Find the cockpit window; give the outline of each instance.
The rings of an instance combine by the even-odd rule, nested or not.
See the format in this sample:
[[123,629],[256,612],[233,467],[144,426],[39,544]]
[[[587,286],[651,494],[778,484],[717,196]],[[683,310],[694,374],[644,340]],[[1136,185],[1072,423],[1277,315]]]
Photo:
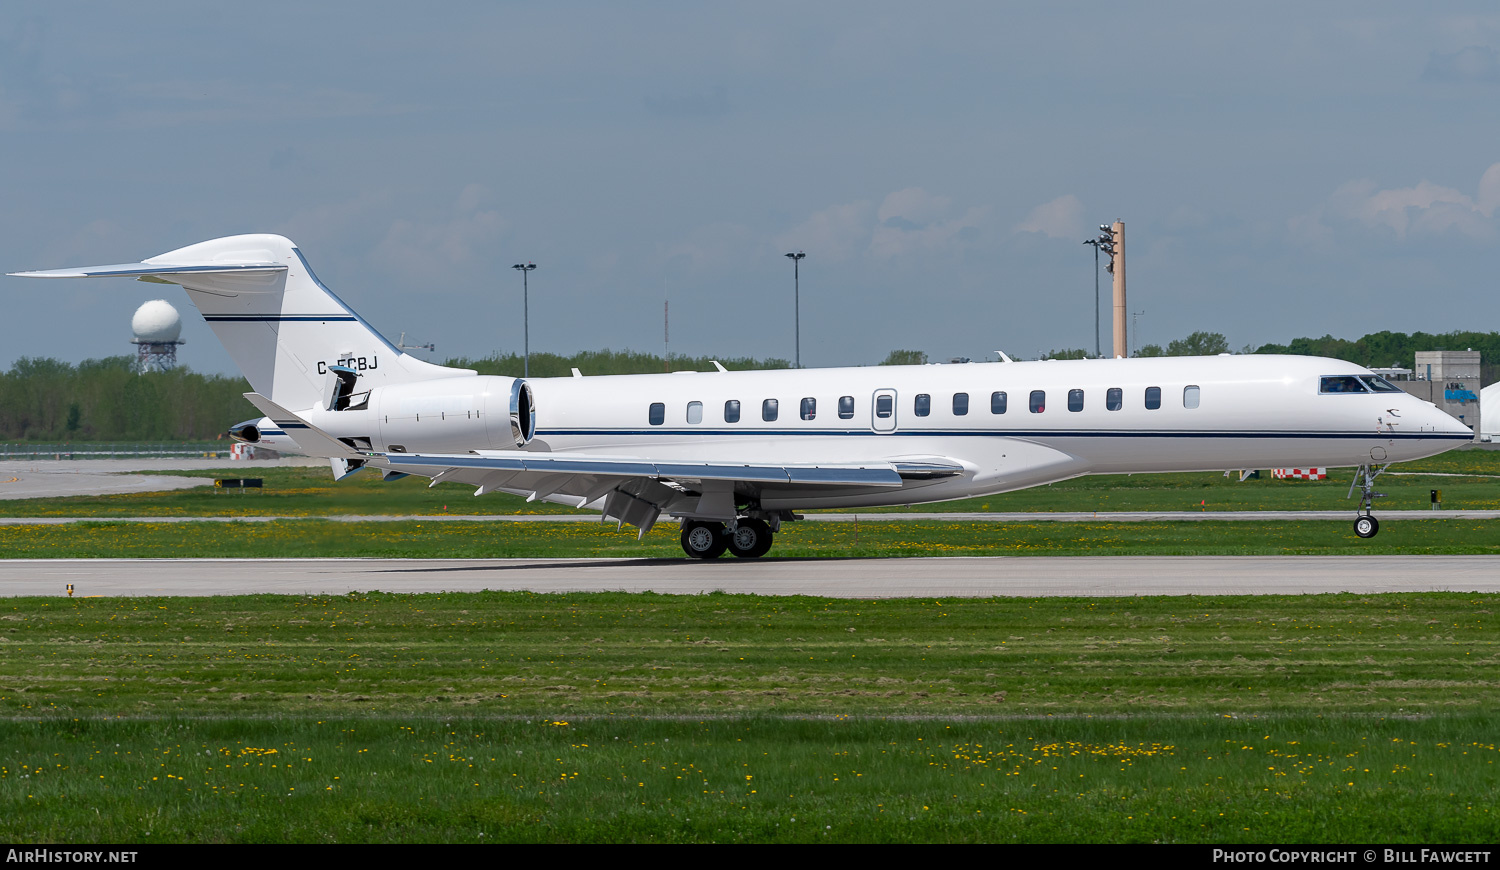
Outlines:
[[1375,392],[1382,392],[1386,393],[1395,392],[1402,392],[1402,390],[1382,377],[1381,376],[1359,376],[1362,382]]
[[1325,376],[1320,379],[1320,393],[1326,394],[1339,393],[1367,393],[1371,391],[1363,384],[1358,376],[1346,375],[1342,376]]

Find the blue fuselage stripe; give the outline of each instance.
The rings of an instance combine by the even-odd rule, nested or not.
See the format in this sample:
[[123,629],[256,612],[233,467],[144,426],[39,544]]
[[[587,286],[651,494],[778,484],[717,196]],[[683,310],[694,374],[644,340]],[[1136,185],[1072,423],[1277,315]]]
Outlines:
[[343,314],[331,315],[205,315],[204,320],[211,322],[335,322],[340,321],[351,322],[356,321],[355,317]]
[[703,436],[737,435],[742,436],[905,436],[1045,438],[1164,438],[1255,439],[1417,440],[1472,441],[1473,435],[1454,433],[1293,432],[1234,432],[1145,430],[1137,431],[1103,430],[940,430],[904,429],[893,432],[876,432],[868,429],[846,430],[814,429],[749,429],[652,428],[648,429],[576,429],[538,430],[537,436],[640,436],[644,435]]

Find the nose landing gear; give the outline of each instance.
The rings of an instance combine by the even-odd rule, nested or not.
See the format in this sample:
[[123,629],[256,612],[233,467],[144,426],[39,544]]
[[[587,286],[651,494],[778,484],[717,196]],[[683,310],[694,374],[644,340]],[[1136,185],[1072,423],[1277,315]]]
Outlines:
[[1352,497],[1356,488],[1361,490],[1360,512],[1353,524],[1355,533],[1359,538],[1373,538],[1379,531],[1379,521],[1372,515],[1373,501],[1377,498],[1384,498],[1385,494],[1373,491],[1374,480],[1390,466],[1388,464],[1379,466],[1363,465],[1357,469],[1347,497]]

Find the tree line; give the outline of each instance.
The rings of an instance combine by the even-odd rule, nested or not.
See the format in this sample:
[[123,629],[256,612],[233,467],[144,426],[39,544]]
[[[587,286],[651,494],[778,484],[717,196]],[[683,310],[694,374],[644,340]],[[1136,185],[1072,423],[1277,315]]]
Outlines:
[[86,360],[76,365],[50,358],[21,358],[0,375],[0,441],[181,441],[214,439],[235,423],[261,415],[242,395],[251,388],[243,378],[200,374],[184,368],[141,376],[136,373],[131,355]]
[[[668,358],[652,353],[604,349],[596,351],[583,351],[570,355],[539,352],[530,356],[530,377],[568,377],[575,367],[585,376],[658,373],[669,371],[714,371],[713,362],[717,361],[728,370],[758,370],[791,368],[790,362],[780,358],[730,358],[694,357],[674,355]],[[520,354],[511,351],[480,358],[460,357],[450,358],[441,364],[446,366],[472,369],[483,375],[521,377],[526,369],[526,359]]]
[[1423,332],[1405,333],[1382,331],[1353,340],[1340,339],[1327,335],[1320,338],[1297,338],[1284,345],[1266,344],[1256,349],[1255,353],[1271,353],[1322,356],[1346,360],[1367,367],[1413,367],[1415,352],[1443,350],[1458,351],[1473,350],[1481,353],[1481,382],[1486,385],[1500,380],[1500,332],[1455,331],[1441,334],[1431,334]]
[[[1326,335],[1320,338],[1301,337],[1284,344],[1267,343],[1259,347],[1245,346],[1237,353],[1307,355],[1345,360],[1368,368],[1412,368],[1417,351],[1456,350],[1472,350],[1481,352],[1481,381],[1487,385],[1500,380],[1500,332],[1455,331],[1439,334],[1382,331],[1351,340]],[[1146,344],[1133,353],[1133,357],[1159,357],[1213,355],[1230,352],[1229,342],[1221,332],[1196,331],[1183,338],[1172,340],[1164,347],[1157,344]],[[1091,359],[1091,354],[1079,348],[1048,351],[1042,359]]]

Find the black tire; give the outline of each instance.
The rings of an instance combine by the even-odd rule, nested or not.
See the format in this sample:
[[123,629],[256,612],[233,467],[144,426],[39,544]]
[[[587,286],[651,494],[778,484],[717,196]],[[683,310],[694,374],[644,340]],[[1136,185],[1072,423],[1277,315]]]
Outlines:
[[1375,537],[1379,529],[1379,524],[1375,517],[1371,515],[1361,515],[1354,521],[1354,530],[1357,536],[1368,539]]
[[768,552],[773,542],[773,534],[766,523],[758,519],[743,519],[738,521],[736,529],[727,535],[728,548],[731,554],[740,558],[759,558]]
[[721,556],[729,544],[723,523],[708,521],[689,520],[683,524],[680,542],[685,553],[690,557],[700,559],[713,559]]

